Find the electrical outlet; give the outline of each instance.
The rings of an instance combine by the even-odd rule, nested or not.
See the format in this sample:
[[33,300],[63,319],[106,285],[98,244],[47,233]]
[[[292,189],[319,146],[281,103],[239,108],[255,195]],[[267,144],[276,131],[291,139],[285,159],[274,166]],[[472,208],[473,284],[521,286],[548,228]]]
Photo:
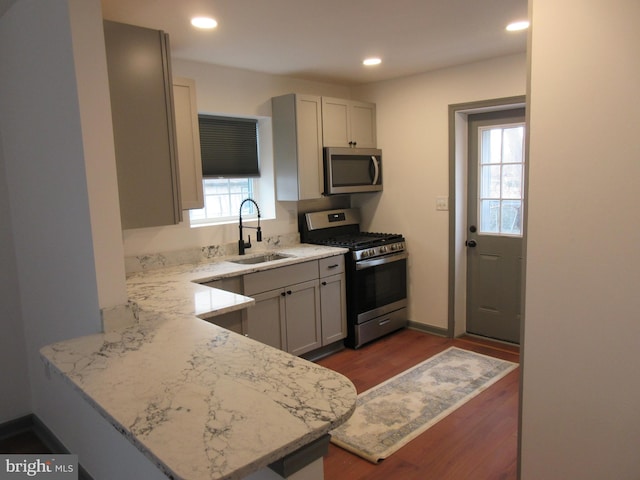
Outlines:
[[448,197],[444,196],[439,196],[437,197],[436,198],[436,210],[439,211],[448,211]]

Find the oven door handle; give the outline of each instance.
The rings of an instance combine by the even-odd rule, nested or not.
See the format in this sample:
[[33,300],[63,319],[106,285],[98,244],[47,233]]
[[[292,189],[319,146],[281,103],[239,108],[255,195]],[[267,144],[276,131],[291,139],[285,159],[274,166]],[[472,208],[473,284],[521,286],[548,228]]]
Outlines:
[[397,261],[403,260],[409,257],[407,252],[401,252],[399,253],[393,254],[375,258],[368,260],[362,260],[355,263],[356,270],[361,270]]

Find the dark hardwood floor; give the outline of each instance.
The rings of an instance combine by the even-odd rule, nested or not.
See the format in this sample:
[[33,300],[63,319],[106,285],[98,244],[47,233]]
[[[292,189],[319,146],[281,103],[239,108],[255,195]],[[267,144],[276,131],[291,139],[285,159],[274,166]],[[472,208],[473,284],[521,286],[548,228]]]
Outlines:
[[[515,480],[517,476],[517,440],[519,383],[520,367],[439,422],[388,458],[376,465],[331,444],[324,460],[325,479],[334,480],[347,479],[388,480],[393,479],[412,480]],[[411,330],[402,330],[356,350],[347,349],[320,360],[319,364],[344,374],[353,382],[359,394],[368,389],[451,346],[458,347],[515,362],[519,361],[519,347],[465,336],[457,339],[449,339]]]

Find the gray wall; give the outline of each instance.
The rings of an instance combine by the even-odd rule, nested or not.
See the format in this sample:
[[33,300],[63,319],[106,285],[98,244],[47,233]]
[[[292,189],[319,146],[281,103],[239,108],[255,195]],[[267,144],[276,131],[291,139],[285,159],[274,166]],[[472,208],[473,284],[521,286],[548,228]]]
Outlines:
[[[0,337],[0,385],[2,385],[2,395],[0,395],[0,423],[31,413],[31,403],[26,355],[26,346],[20,307],[14,246],[13,241],[9,199],[4,161],[0,161],[0,225],[0,281],[0,320],[2,327],[2,333]],[[3,160],[2,138],[0,136],[0,160]]]

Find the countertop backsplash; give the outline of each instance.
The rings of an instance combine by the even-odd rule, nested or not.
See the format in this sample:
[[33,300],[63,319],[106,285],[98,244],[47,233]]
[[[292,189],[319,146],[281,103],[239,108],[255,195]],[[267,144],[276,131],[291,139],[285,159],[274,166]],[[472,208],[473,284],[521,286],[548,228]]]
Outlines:
[[[125,257],[125,269],[127,275],[134,273],[178,265],[206,263],[218,257],[237,255],[238,251],[238,242],[234,242],[226,244],[205,246],[173,251],[132,256]],[[290,247],[299,243],[299,232],[265,237],[262,242],[257,242],[253,238],[251,250],[247,250],[247,254],[284,247]]]

